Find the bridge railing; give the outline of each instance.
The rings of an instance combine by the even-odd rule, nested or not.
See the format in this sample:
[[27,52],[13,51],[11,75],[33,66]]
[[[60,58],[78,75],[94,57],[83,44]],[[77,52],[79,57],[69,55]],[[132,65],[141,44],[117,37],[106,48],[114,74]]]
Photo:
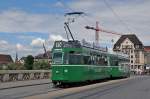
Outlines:
[[49,70],[0,70],[0,82],[6,82],[19,81],[32,80],[45,79],[49,79],[50,77],[51,71]]

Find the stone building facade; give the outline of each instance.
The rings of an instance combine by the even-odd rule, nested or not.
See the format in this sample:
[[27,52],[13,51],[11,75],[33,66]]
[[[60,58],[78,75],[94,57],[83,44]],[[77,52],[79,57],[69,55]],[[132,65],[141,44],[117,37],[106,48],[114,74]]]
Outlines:
[[150,46],[144,46],[145,56],[145,65],[150,67]]
[[129,55],[130,59],[130,70],[136,73],[142,73],[144,70],[144,66],[145,62],[144,57],[145,59],[144,54],[144,47],[142,43],[135,34],[129,34],[127,35],[122,35],[116,43],[114,44],[113,51],[120,52],[122,52]]

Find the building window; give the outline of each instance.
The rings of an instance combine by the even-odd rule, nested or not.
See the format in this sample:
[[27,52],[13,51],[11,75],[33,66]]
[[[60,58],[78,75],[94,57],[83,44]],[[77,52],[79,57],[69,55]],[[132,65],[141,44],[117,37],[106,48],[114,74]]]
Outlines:
[[137,65],[136,66],[135,64],[134,69],[137,69]]
[[133,55],[131,55],[131,58],[133,58]]
[[139,45],[136,45],[137,50],[139,47]]
[[138,69],[140,69],[140,65],[139,64]]
[[133,69],[133,65],[131,65],[131,69]]
[[133,60],[131,60],[131,63],[133,63]]
[[119,49],[119,46],[115,47],[118,49]]

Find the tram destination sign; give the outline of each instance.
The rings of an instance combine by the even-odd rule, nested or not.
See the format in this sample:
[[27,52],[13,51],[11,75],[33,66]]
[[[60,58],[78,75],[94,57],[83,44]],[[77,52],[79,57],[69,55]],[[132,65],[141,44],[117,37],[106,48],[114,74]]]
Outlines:
[[77,41],[66,41],[68,42],[64,41],[55,41],[54,48],[80,48],[81,46],[80,42],[76,40]]

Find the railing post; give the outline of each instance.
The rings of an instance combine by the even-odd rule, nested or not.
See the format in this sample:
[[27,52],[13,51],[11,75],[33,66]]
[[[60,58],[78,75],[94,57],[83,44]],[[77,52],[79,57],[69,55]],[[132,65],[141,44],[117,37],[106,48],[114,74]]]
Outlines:
[[9,81],[9,74],[4,74],[3,77],[3,82],[5,82]]
[[44,72],[41,72],[40,75],[40,79],[43,79],[44,77]]
[[30,80],[33,80],[34,78],[34,73],[30,73]]
[[23,80],[23,73],[19,73],[18,75],[18,79],[19,81]]

